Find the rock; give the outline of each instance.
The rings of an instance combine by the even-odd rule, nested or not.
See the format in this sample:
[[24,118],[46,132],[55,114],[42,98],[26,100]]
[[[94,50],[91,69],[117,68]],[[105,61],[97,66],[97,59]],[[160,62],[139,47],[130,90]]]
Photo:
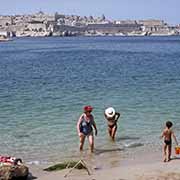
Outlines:
[[26,180],[28,176],[29,172],[28,167],[27,167],[24,165],[14,165],[16,166],[10,165],[4,165],[0,167],[0,180]]

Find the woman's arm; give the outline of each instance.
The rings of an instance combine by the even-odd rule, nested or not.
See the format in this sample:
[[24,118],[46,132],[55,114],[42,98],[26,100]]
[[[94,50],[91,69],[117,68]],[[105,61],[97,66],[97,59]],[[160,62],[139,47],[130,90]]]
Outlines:
[[104,111],[104,116],[107,121],[108,119],[106,115]]
[[80,131],[80,126],[82,119],[83,113],[79,118],[77,124],[77,130],[79,136],[81,132]]
[[116,112],[115,117],[115,119],[116,123],[119,118],[120,116],[120,113]]
[[92,124],[95,130],[95,134],[97,137],[97,129],[95,121],[94,122],[94,117],[92,115],[92,119],[93,123]]

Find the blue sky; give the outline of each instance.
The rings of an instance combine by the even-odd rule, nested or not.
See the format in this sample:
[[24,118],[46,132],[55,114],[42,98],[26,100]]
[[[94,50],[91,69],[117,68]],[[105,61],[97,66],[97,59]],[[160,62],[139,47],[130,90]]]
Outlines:
[[32,13],[36,12],[40,10],[45,12],[50,13],[58,12],[64,14],[74,14],[84,16],[90,16],[88,15],[96,16],[100,16],[103,14],[109,19],[153,19],[151,18],[158,19],[162,19],[171,24],[180,24],[180,0],[43,0],[0,0],[0,15],[11,14],[11,15],[18,14],[23,14]]

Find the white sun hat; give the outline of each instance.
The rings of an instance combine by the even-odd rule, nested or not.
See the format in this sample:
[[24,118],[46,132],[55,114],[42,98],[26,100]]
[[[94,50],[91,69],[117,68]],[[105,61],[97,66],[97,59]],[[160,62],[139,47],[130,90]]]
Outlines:
[[115,109],[112,107],[110,107],[105,110],[105,115],[109,118],[110,118],[114,117],[115,113]]

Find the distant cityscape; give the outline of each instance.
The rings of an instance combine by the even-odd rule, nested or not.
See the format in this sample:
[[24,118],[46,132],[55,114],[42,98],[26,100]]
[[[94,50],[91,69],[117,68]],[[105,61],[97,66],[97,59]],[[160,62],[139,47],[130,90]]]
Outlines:
[[42,36],[40,37],[51,36],[159,36],[163,36],[180,35],[180,24],[172,26],[162,20],[155,19],[139,20],[109,20],[103,15],[100,17],[95,17],[91,16],[87,17],[85,16],[71,15],[67,15],[56,13],[52,15],[45,13],[41,11],[40,12],[28,15],[14,15],[0,16],[0,36],[7,37],[37,37]]

